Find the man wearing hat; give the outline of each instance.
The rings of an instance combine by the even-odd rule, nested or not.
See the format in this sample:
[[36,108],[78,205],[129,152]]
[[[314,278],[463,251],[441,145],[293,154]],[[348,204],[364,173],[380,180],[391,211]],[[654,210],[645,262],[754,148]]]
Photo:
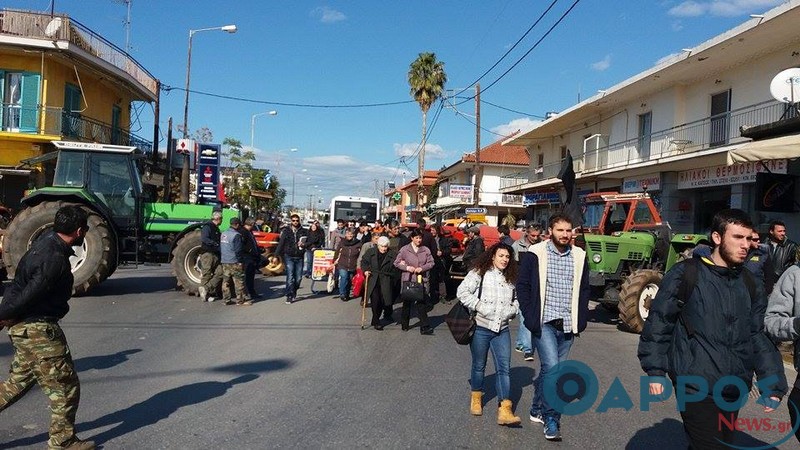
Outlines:
[[462,260],[466,270],[471,270],[473,261],[485,251],[485,247],[484,242],[480,235],[480,230],[478,226],[472,226],[467,229],[467,240],[465,249]]
[[234,304],[233,298],[234,294],[231,290],[231,281],[235,289],[236,304],[241,305],[252,305],[252,300],[245,287],[244,266],[246,257],[241,233],[239,231],[241,224],[239,217],[234,217],[230,219],[230,228],[221,234],[220,245],[222,273],[222,287],[223,299],[226,305]]

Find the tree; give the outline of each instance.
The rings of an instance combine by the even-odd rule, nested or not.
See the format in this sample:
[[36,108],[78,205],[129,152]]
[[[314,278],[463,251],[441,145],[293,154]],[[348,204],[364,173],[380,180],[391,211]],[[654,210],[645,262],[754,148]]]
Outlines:
[[430,108],[442,95],[447,78],[444,68],[444,63],[437,60],[435,54],[430,52],[419,53],[418,58],[411,63],[408,73],[408,80],[410,87],[410,94],[419,105],[422,111],[422,139],[418,159],[418,196],[417,205],[421,208],[424,191],[423,181],[424,177],[424,160],[427,135],[427,113]]
[[253,173],[252,161],[256,160],[253,152],[249,150],[243,151],[241,141],[233,138],[225,138],[223,142],[223,146],[228,149],[225,153],[230,162],[230,166],[222,168],[223,173],[229,176],[229,182],[223,183],[226,197],[231,204],[235,203],[241,208],[251,203],[251,189],[248,183],[241,182],[240,179],[252,179]]

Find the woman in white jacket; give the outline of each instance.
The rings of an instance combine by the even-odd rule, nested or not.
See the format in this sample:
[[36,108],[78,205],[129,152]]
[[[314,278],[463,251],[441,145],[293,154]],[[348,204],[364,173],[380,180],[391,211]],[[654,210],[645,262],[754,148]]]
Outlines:
[[470,413],[477,416],[482,415],[482,404],[484,373],[489,350],[491,350],[496,372],[496,389],[499,402],[498,417],[498,425],[516,425],[521,423],[521,419],[513,414],[510,396],[510,373],[511,343],[509,327],[509,321],[516,316],[518,304],[514,294],[514,288],[517,276],[517,263],[513,257],[513,250],[509,245],[498,243],[491,247],[479,257],[474,266],[457,289],[457,296],[460,302],[475,313],[476,327],[470,346],[472,356],[471,383],[471,400]]

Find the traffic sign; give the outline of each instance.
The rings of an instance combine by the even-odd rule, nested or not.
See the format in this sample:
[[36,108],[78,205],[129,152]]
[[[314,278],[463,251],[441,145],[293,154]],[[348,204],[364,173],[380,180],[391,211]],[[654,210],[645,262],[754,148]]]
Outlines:
[[485,214],[487,213],[487,209],[482,207],[479,207],[475,208],[465,208],[465,213],[468,214]]

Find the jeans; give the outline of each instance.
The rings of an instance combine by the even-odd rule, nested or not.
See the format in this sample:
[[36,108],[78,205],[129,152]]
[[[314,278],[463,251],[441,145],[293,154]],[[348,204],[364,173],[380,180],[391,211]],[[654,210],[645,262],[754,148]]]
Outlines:
[[517,316],[519,319],[519,329],[517,334],[516,347],[522,347],[524,353],[534,353],[534,350],[532,342],[532,335],[530,331],[525,327],[524,322],[524,318],[521,312]]
[[350,271],[346,269],[339,269],[339,284],[338,282],[340,296],[345,298],[349,298],[352,281],[353,276],[355,275],[355,271]]
[[286,276],[286,285],[285,294],[287,298],[294,299],[299,288],[302,279],[303,257],[294,257],[286,256],[284,260]]
[[509,326],[496,333],[483,327],[477,325],[470,346],[472,357],[472,364],[470,381],[471,391],[483,391],[484,375],[489,350],[491,350],[496,372],[496,387],[498,402],[510,398],[510,370],[511,344]]
[[531,415],[542,415],[546,418],[551,417],[557,421],[560,420],[561,414],[551,407],[547,402],[543,394],[544,379],[552,375],[551,369],[560,362],[567,360],[574,336],[572,333],[565,333],[556,329],[551,325],[546,323],[542,325],[541,335],[535,341],[541,363],[541,369],[539,374],[534,381],[534,389],[533,403],[530,411]]
[[313,254],[314,250],[312,249],[307,249],[305,253],[305,257],[303,275],[311,276],[312,272],[313,260]]

